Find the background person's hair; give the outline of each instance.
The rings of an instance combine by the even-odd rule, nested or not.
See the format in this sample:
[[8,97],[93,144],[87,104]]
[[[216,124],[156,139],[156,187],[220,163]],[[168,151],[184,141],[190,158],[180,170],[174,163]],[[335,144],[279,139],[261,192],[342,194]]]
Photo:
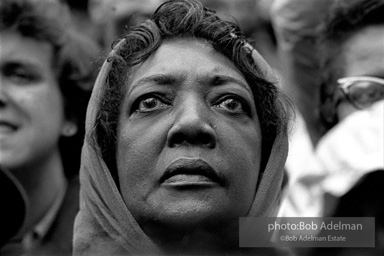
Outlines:
[[336,103],[333,98],[337,88],[337,79],[343,76],[344,72],[343,68],[345,64],[345,43],[354,35],[360,32],[361,30],[370,26],[384,25],[384,0],[338,0],[331,8],[323,25],[323,29],[318,41],[319,48],[321,52],[321,69],[322,73],[320,93],[320,116],[327,129],[332,128],[338,121],[336,113]]
[[150,19],[128,31],[116,51],[116,55],[107,60],[113,63],[104,89],[95,129],[97,142],[100,146],[103,157],[117,183],[116,158],[116,137],[119,112],[121,103],[126,91],[126,84],[128,83],[132,66],[143,62],[158,49],[164,40],[176,38],[191,37],[207,40],[216,50],[229,58],[241,72],[250,86],[254,97],[258,116],[260,120],[262,135],[262,155],[261,170],[264,170],[273,143],[277,135],[281,132],[286,133],[288,121],[291,112],[286,107],[288,101],[279,91],[275,84],[276,81],[267,81],[262,71],[264,67],[258,67],[251,55],[251,50],[245,46],[246,41],[239,28],[236,24],[222,20],[212,11],[205,8],[197,1],[178,0],[164,3],[157,9]]
[[84,135],[85,117],[86,109],[95,77],[98,71],[96,59],[99,53],[99,47],[94,41],[76,31],[71,24],[69,11],[67,7],[61,4],[56,0],[0,0],[0,31],[10,31],[35,40],[45,42],[51,45],[53,50],[52,66],[64,100],[65,117],[76,122],[78,129],[77,133],[71,137],[61,137],[59,143],[66,176],[70,177],[79,172],[81,149],[83,143]]

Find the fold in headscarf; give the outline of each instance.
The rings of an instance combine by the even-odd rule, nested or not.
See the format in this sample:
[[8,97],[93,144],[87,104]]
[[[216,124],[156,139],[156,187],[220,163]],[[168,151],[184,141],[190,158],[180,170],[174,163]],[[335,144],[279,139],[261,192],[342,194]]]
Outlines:
[[[105,83],[112,64],[109,60],[124,43],[123,39],[111,52],[102,67],[96,81],[87,111],[86,126],[86,137],[83,148],[80,175],[81,184],[80,195],[80,210],[75,220],[74,239],[74,255],[125,255],[152,254],[161,253],[155,244],[142,230],[127,208],[106,164],[103,159],[99,145],[95,145],[96,139],[93,132]],[[285,134],[279,134],[275,139],[267,164],[256,192],[254,200],[248,215],[254,217],[275,216],[279,202],[284,171],[283,171],[288,149],[288,141]],[[266,67],[263,71],[268,78],[274,77],[266,62],[254,49],[252,55],[256,62]]]

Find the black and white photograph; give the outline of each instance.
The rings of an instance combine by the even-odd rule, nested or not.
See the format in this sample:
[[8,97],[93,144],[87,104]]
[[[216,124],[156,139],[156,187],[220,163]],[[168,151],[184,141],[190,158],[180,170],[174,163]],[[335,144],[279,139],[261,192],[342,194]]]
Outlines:
[[1,197],[0,256],[180,256],[232,256],[244,255],[267,256],[383,256],[384,249],[384,0],[0,0],[0,193]]

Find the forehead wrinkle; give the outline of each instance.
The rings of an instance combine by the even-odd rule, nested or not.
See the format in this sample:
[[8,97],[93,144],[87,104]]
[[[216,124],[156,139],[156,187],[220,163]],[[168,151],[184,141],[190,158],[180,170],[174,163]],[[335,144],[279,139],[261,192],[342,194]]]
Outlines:
[[[239,85],[252,94],[252,90],[245,79],[243,75],[232,62],[233,66],[224,66],[220,65],[220,62],[214,64],[213,67],[208,68],[204,68],[204,65],[191,72],[188,66],[183,65],[175,67],[172,65],[168,66],[167,62],[160,65],[157,63],[152,71],[148,76],[146,74],[132,83],[129,92],[142,85],[148,83],[152,83],[158,85],[175,85],[183,82],[188,79],[191,79],[190,76],[196,81],[201,84],[205,84],[213,86],[219,86],[219,84],[212,83],[217,77],[225,82],[231,82]],[[197,41],[198,44],[203,46],[213,52],[218,53],[217,51],[213,49],[211,45],[204,43],[206,42]],[[146,67],[142,66],[138,69]],[[209,58],[207,61],[211,61]]]
[[[129,91],[129,93],[135,89],[147,83],[153,83],[160,86],[175,86],[187,80],[188,72],[187,70],[181,72],[179,71],[175,74],[177,72],[161,73],[155,74],[143,77],[132,84],[132,86]],[[252,92],[248,84],[244,82],[240,79],[233,76],[220,72],[224,69],[220,67],[215,67],[212,71],[204,72],[204,74],[198,74],[196,81],[200,84],[207,84],[213,87],[225,85],[223,84],[217,84],[212,83],[215,78],[221,79],[227,82],[231,82],[239,85],[245,89],[252,94]]]

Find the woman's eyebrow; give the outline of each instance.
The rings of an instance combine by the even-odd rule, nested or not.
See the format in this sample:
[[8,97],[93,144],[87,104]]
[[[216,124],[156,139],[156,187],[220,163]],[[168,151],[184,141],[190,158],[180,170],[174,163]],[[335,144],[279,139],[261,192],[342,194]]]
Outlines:
[[221,85],[220,81],[221,82],[228,82],[237,84],[243,87],[250,92],[251,92],[251,90],[248,84],[243,82],[243,81],[233,76],[221,74],[217,75],[214,75],[211,79],[213,83],[213,85]]
[[153,83],[159,85],[165,85],[174,84],[177,80],[177,78],[171,75],[165,74],[153,74],[155,75],[150,75],[142,78],[138,80],[133,83],[131,89],[128,91],[131,91],[135,89],[135,88],[147,83]]

